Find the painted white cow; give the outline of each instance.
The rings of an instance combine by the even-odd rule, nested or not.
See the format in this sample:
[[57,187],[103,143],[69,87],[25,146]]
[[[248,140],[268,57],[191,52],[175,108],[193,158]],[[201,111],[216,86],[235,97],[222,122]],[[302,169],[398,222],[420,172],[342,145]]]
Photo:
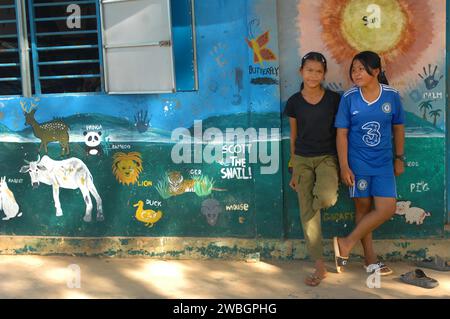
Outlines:
[[405,216],[406,223],[412,224],[415,223],[419,225],[423,224],[424,219],[427,217],[431,216],[431,213],[427,212],[425,212],[422,208],[414,207],[410,207],[411,203],[410,201],[398,201],[397,204],[396,214]]
[[86,204],[86,211],[83,220],[89,223],[92,219],[92,210],[93,206],[90,193],[95,197],[97,205],[97,215],[96,217],[99,222],[104,220],[102,205],[102,200],[99,195],[94,184],[92,175],[86,165],[79,158],[71,158],[59,161],[54,160],[46,155],[41,158],[39,156],[37,161],[32,162],[24,161],[28,164],[19,169],[21,173],[29,173],[31,180],[31,184],[34,189],[38,187],[40,183],[44,183],[53,187],[53,195],[56,211],[56,216],[62,216],[63,214],[59,198],[59,188],[72,189],[80,189]]

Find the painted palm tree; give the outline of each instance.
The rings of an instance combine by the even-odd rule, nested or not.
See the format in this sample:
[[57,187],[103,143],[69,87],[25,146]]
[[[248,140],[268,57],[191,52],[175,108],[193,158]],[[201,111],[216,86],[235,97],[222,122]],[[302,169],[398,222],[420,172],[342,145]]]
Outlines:
[[419,104],[418,107],[420,111],[423,111],[423,119],[426,120],[427,120],[427,111],[433,109],[433,107],[431,103],[434,100],[426,100],[428,101],[424,101]]
[[437,117],[438,119],[441,115],[442,110],[440,109],[432,111],[429,112],[430,117],[431,116],[435,118],[433,120],[433,124],[436,128]]

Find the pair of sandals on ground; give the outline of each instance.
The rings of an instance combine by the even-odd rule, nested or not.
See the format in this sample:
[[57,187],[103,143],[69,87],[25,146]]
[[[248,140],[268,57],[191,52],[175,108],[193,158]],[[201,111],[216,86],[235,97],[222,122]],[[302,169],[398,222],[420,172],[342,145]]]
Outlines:
[[[438,281],[427,276],[422,269],[418,268],[414,270],[401,275],[400,280],[405,283],[428,289],[434,288],[439,285]],[[450,264],[442,258],[436,255],[435,257],[428,257],[415,264],[419,267],[427,268],[439,271],[450,271]],[[348,257],[341,256],[337,239],[337,237],[333,237],[333,245],[335,257],[336,272],[341,273],[348,262]],[[366,267],[366,270],[371,273],[379,269],[381,277],[392,274],[392,270],[379,261],[378,263]]]
[[[439,285],[438,281],[434,279],[427,276],[421,269],[418,268],[414,270],[404,274],[400,276],[400,280],[406,283],[424,288],[431,289],[436,287]],[[426,258],[416,263],[417,266],[443,272],[447,272],[450,271],[450,263],[445,260],[439,256],[435,256]]]
[[[349,257],[345,257],[341,256],[338,242],[337,237],[333,237],[333,245],[335,257],[335,263],[336,269],[338,273],[342,273],[344,271],[344,267],[347,265]],[[376,272],[374,271],[379,271],[380,275],[383,276],[387,276],[392,274],[393,272],[390,268],[383,263],[381,262],[377,262],[377,263],[366,266],[364,266],[367,272],[372,273]]]
[[[333,240],[333,245],[335,253],[335,259],[336,269],[337,273],[343,273],[344,269],[348,262],[348,257],[344,257],[340,256],[339,247],[337,240],[337,236]],[[364,265],[364,269],[369,273],[373,273],[378,270],[381,276],[387,276],[392,274],[394,272],[390,268],[383,263],[379,261],[375,263],[368,265]],[[326,278],[326,274],[320,274],[315,273],[310,275],[305,279],[305,283],[310,286],[318,286],[322,280]]]

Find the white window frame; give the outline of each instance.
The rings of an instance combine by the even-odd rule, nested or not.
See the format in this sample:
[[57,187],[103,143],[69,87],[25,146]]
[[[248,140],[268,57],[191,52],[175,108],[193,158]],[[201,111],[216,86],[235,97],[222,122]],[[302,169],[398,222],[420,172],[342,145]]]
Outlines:
[[[103,57],[103,75],[105,86],[105,94],[147,94],[170,93],[176,92],[174,55],[173,48],[171,12],[170,0],[100,0],[100,12],[102,35]],[[106,26],[105,25],[105,5],[127,2],[136,2],[138,1],[146,1],[151,2],[160,1],[165,3],[167,10],[167,23],[169,38],[161,39],[158,41],[154,41],[143,43],[118,43],[111,45],[108,43]],[[167,76],[170,84],[165,87],[157,87],[141,89],[129,89],[119,90],[111,88],[109,75],[113,72],[111,68],[108,65],[108,50],[115,50],[139,48],[143,48],[146,47],[168,47],[170,48],[168,57],[169,65],[163,65],[164,67],[168,67],[169,69]],[[155,60],[155,65],[161,64],[161,61]],[[149,59],[144,61],[140,63],[148,63]],[[154,74],[156,74],[160,70],[155,70]],[[117,69],[113,71],[117,74],[118,74]],[[145,85],[151,84],[150,82]]]

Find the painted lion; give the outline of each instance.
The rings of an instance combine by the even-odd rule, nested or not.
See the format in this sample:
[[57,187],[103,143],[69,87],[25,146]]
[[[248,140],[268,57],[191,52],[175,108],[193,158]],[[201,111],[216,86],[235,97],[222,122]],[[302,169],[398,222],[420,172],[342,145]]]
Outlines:
[[120,183],[125,185],[134,184],[138,181],[139,175],[143,169],[141,154],[137,152],[131,152],[127,154],[122,152],[114,153],[112,167],[113,173],[116,178]]

